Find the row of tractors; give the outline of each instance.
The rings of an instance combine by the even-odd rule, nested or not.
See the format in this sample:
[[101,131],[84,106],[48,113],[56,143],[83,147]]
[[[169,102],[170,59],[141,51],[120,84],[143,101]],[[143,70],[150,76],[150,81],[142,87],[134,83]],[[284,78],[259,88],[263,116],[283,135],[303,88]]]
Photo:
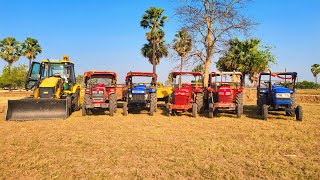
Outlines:
[[[152,117],[157,110],[157,90],[157,74],[146,72],[128,72],[125,79],[125,84],[117,84],[117,74],[114,72],[100,71],[89,71],[84,73],[84,93],[83,98],[81,92],[81,85],[76,83],[74,64],[70,61],[68,56],[64,56],[62,60],[44,60],[40,63],[34,61],[30,68],[28,74],[26,81],[26,90],[33,90],[31,97],[18,100],[8,100],[7,120],[63,119],[67,119],[72,112],[81,109],[84,116],[107,110],[109,110],[110,117],[116,113],[118,105],[118,101],[123,101],[122,112],[125,116],[137,110],[144,109],[148,109]],[[165,113],[167,116],[180,114],[183,112],[190,112],[194,118],[200,113],[207,111],[209,118],[217,116],[219,112],[233,112],[239,119],[243,113],[244,76],[239,72],[213,72],[209,74],[209,83],[207,88],[203,86],[203,74],[200,72],[173,72],[170,74],[171,80],[171,87],[170,92],[163,98],[165,102]],[[257,98],[258,112],[265,121],[268,117],[268,110],[285,111],[287,116],[296,116],[296,119],[301,121],[303,116],[302,107],[296,104],[295,93],[295,84],[297,76],[296,72],[274,73],[269,72],[260,74],[257,90]]]

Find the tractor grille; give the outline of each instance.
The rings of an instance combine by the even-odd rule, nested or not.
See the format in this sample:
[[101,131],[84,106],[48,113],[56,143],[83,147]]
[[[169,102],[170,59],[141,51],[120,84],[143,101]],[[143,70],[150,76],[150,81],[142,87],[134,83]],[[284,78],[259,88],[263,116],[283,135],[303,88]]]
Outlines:
[[184,95],[175,95],[174,98],[174,104],[179,105],[184,105],[188,104],[188,97]]
[[132,96],[132,100],[137,101],[144,101],[145,99],[145,95],[143,94],[133,94]]
[[50,87],[40,87],[39,94],[40,98],[53,98],[53,96],[55,93],[55,92],[54,88]]
[[101,94],[93,94],[92,97],[93,102],[104,102],[104,94],[103,93]]

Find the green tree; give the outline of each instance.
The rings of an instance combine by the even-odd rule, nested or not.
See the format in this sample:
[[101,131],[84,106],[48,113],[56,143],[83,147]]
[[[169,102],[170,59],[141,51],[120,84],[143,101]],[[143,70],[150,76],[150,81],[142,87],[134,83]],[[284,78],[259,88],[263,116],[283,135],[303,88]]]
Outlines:
[[78,75],[76,78],[76,82],[79,84],[83,84],[84,82],[84,76],[82,75]]
[[10,76],[11,67],[14,62],[18,61],[21,55],[21,47],[19,42],[14,38],[10,37],[7,37],[0,41],[0,57],[5,61],[8,63],[8,72]]
[[34,59],[36,59],[36,56],[41,53],[42,53],[42,49],[37,40],[29,37],[28,36],[24,42],[23,42],[21,46],[22,46],[22,55],[24,55],[29,61],[29,69],[31,66],[31,64]]
[[146,35],[148,41],[151,42],[152,46],[152,57],[153,73],[156,73],[156,51],[157,47],[156,47],[158,42],[163,39],[164,35],[164,31],[160,28],[164,27],[164,22],[167,21],[167,16],[162,15],[164,11],[165,10],[161,8],[151,7],[149,9],[145,11],[145,13],[142,17],[140,24],[144,29],[150,29],[150,30]]
[[311,71],[313,75],[315,78],[315,82],[317,85],[318,80],[317,82],[317,76],[320,72],[320,64],[313,64],[311,67]]
[[180,70],[182,73],[183,67],[183,62],[188,60],[186,59],[185,59],[187,55],[192,49],[192,39],[191,34],[190,36],[186,30],[179,30],[175,35],[175,37],[173,41],[174,42],[173,49],[177,52],[180,57]]
[[[160,59],[168,56],[168,52],[167,48],[164,44],[164,41],[159,41],[156,46],[157,48],[155,54],[155,61],[156,65],[160,63]],[[149,58],[148,59],[151,64],[153,64],[153,44],[150,42],[146,44],[145,43],[141,50],[141,53],[145,58]]]
[[10,87],[8,88],[14,87],[23,88],[25,84],[25,80],[28,72],[28,70],[27,66],[23,64],[19,64],[18,66],[14,66],[10,71],[11,74],[14,74],[14,76],[10,75],[8,66],[5,66],[3,70],[2,74],[0,77],[0,86],[3,87]]
[[267,70],[270,64],[275,62],[275,57],[270,53],[271,48],[267,46],[260,46],[261,40],[257,39],[253,39],[242,41],[237,39],[233,39],[228,42],[229,48],[227,52],[220,58],[216,65],[217,69],[221,71],[238,71],[242,73],[243,77],[242,81],[245,85],[245,75],[249,75],[250,82],[256,83],[258,74],[262,71]]
[[192,72],[200,72],[204,73],[204,69],[205,71],[204,66],[203,64],[199,64],[197,65],[193,68]]

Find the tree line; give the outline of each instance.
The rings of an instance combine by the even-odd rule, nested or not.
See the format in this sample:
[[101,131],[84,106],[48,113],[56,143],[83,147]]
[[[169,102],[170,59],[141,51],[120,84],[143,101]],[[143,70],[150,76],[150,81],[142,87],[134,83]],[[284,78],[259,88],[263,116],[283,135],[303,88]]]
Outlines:
[[28,67],[25,65],[19,65],[15,67],[12,67],[13,63],[17,62],[20,58],[22,56],[26,57],[29,61],[29,68],[33,60],[35,60],[38,54],[42,53],[42,49],[39,43],[36,39],[28,37],[22,43],[12,37],[6,37],[0,41],[0,58],[4,60],[7,64],[3,69],[2,74],[0,78],[0,87],[8,87],[9,89],[12,87],[16,87],[20,88],[24,87],[25,78],[27,77]]
[[[236,37],[247,37],[250,32],[257,24],[251,18],[246,15],[247,6],[251,0],[187,0],[185,1],[179,1],[180,5],[176,9],[176,16],[182,28],[175,34],[175,38],[172,43],[166,44],[164,39],[165,35],[163,28],[168,17],[162,14],[165,12],[163,8],[150,7],[142,17],[140,24],[143,28],[151,30],[146,33],[146,39],[150,42],[142,46],[141,52],[144,57],[148,58],[149,62],[153,65],[153,72],[156,73],[156,65],[160,64],[160,59],[168,56],[168,49],[172,49],[179,58],[179,70],[183,71],[184,65],[190,61],[193,61],[194,68],[200,68],[204,73],[204,86],[207,87],[211,64],[214,62],[218,71],[238,71],[242,73],[243,77],[248,76],[251,83],[257,83],[259,73],[263,71],[267,71],[271,65],[276,63],[276,59],[272,52],[272,47],[261,44],[262,40],[258,38],[245,38],[245,40],[240,40]],[[319,72],[319,65],[313,65],[312,73],[316,79]],[[219,57],[217,61],[212,60]]]

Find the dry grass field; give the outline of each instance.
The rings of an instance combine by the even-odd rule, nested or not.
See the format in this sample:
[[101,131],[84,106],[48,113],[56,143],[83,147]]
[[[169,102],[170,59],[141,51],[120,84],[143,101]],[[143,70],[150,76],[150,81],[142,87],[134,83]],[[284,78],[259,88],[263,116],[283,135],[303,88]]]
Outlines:
[[[320,179],[320,95],[319,91],[301,91],[299,95],[307,97],[299,100],[304,109],[304,120],[300,122],[295,121],[295,118],[284,116],[284,113],[270,113],[268,121],[259,120],[256,114],[255,100],[250,98],[255,96],[253,89],[246,98],[245,114],[240,120],[231,114],[223,114],[219,117],[212,119],[202,116],[195,119],[187,115],[167,117],[162,115],[163,111],[159,108],[156,116],[150,118],[145,111],[140,114],[130,114],[127,118],[121,115],[120,109],[114,118],[107,115],[82,117],[80,112],[76,112],[67,120],[16,122],[8,122],[4,120],[5,112],[1,111],[0,128],[0,179],[61,179],[70,178],[103,179],[148,179],[152,178],[167,179],[211,179],[222,178],[235,179]],[[26,92],[0,92],[0,106],[5,107],[7,99],[16,99],[25,96]]]

